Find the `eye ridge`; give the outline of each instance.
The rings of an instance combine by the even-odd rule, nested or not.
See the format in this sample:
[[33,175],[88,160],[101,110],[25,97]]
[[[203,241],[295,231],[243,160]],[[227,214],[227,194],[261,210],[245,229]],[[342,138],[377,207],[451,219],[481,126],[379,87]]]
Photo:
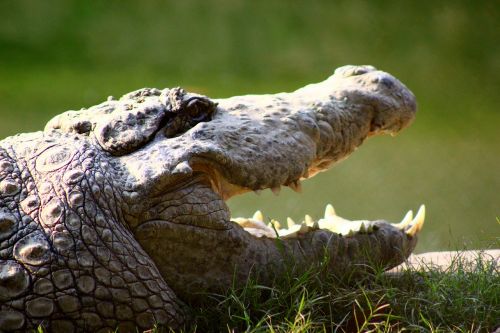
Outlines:
[[[217,104],[202,96],[193,96],[186,99],[180,103],[180,107],[175,110],[175,112],[171,112],[166,116],[165,136],[171,138],[181,135],[200,122],[207,122],[212,120],[212,117],[216,108]],[[184,99],[186,94],[180,98]]]

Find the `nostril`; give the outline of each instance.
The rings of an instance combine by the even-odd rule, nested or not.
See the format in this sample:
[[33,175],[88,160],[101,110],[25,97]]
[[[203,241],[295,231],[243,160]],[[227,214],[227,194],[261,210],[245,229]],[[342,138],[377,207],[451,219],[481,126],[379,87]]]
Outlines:
[[394,82],[390,77],[384,76],[376,76],[370,81],[374,84],[380,84],[384,86],[389,89],[390,89],[394,86]]
[[387,77],[384,77],[380,79],[379,82],[387,88],[390,89],[394,86],[394,82],[391,78]]
[[368,68],[364,67],[357,67],[353,69],[352,74],[354,76],[360,75],[368,73]]

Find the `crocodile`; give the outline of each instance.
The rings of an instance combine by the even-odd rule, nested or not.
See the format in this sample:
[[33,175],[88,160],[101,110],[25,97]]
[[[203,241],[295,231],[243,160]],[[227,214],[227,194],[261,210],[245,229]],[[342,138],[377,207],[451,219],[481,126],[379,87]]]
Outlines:
[[97,106],[64,112],[48,122],[43,131],[16,135],[0,141],[0,331],[24,331],[42,326],[51,332],[94,331],[131,331],[147,329],[156,324],[172,328],[181,327],[189,321],[186,304],[206,296],[207,292],[228,290],[233,285],[242,286],[250,277],[270,286],[282,274],[298,274],[309,267],[320,264],[330,274],[340,276],[348,272],[365,272],[374,265],[389,269],[403,262],[413,250],[424,221],[425,210],[423,206],[414,218],[410,211],[400,223],[392,224],[384,220],[368,221],[350,221],[337,215],[332,206],[327,206],[323,219],[266,223],[260,211],[248,218],[232,218],[225,201],[236,195],[269,189],[276,193],[285,185],[300,193],[301,182],[344,159],[369,137],[381,134],[395,134],[410,124],[416,113],[415,97],[402,83],[392,76],[371,66],[343,66],[323,82],[308,85],[290,93],[239,96],[222,99],[212,99],[177,87],[164,89],[145,88],[127,94],[118,99],[111,97]]

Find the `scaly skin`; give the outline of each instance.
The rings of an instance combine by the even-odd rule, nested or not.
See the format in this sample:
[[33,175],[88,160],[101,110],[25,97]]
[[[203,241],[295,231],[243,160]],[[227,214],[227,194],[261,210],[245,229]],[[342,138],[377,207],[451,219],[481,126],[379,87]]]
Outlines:
[[178,89],[143,89],[87,109],[63,113],[50,121],[44,131],[10,137],[0,143],[0,331],[23,331],[43,324],[48,330],[56,332],[112,330],[118,326],[125,331],[150,328],[155,323],[176,328],[184,323],[183,300],[199,300],[201,292],[228,289],[233,283],[242,284],[253,274],[263,284],[271,284],[274,277],[291,271],[297,272],[322,262],[333,275],[366,270],[368,265],[379,264],[389,268],[401,263],[412,251],[416,243],[416,227],[401,229],[382,221],[366,222],[370,229],[347,236],[313,226],[303,226],[299,231],[277,238],[259,221],[245,219],[232,222],[225,200],[237,194],[284,185],[297,189],[300,180],[309,178],[350,154],[369,136],[397,132],[409,124],[414,117],[416,106],[412,93],[392,76],[369,67],[345,66],[325,81],[293,92],[273,95],[244,96],[213,100]]

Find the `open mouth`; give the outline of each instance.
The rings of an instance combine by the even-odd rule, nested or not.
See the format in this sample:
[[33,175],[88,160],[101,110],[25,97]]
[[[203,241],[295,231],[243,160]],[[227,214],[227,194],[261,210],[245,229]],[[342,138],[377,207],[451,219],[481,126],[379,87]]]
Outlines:
[[[421,205],[414,216],[413,210],[408,211],[400,222],[394,223],[390,223],[384,220],[350,220],[340,216],[336,212],[332,204],[327,204],[325,210],[323,218],[315,220],[309,215],[305,215],[304,220],[295,222],[292,218],[288,217],[286,221],[281,221],[271,218],[265,218],[264,214],[259,210],[254,213],[252,217],[231,217],[230,220],[240,226],[247,232],[253,236],[260,237],[288,239],[299,238],[305,234],[317,230],[327,230],[333,233],[346,237],[353,237],[359,234],[370,234],[377,231],[382,226],[395,228],[410,237],[417,235],[424,225],[426,209],[425,205]],[[214,172],[207,178],[210,179],[212,191],[216,193],[225,201],[232,196],[253,191],[250,189],[241,187],[227,182],[223,176],[218,172]],[[297,180],[286,185],[296,192],[301,194],[301,180]],[[277,186],[269,189],[276,195],[279,195],[282,186]],[[253,190],[259,194],[263,189]],[[226,207],[228,215],[230,214],[229,208]],[[216,168],[211,168],[211,170],[216,170]]]

